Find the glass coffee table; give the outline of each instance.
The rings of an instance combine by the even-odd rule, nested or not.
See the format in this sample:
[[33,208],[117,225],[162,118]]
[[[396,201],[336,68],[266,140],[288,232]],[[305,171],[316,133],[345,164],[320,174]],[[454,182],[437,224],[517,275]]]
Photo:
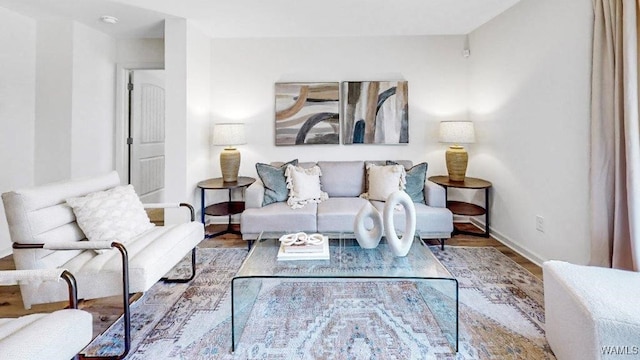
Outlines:
[[297,260],[278,261],[277,256],[280,246],[279,238],[283,233],[264,233],[259,236],[231,283],[231,295],[232,351],[235,351],[254,304],[266,279],[289,279],[320,282],[343,281],[389,281],[398,280],[414,282],[422,298],[434,317],[442,333],[452,347],[457,353],[458,349],[458,282],[437,259],[427,246],[419,237],[415,237],[411,248],[407,257],[395,257],[383,239],[376,249],[364,249],[359,246],[352,233],[322,234],[329,237],[330,260]]

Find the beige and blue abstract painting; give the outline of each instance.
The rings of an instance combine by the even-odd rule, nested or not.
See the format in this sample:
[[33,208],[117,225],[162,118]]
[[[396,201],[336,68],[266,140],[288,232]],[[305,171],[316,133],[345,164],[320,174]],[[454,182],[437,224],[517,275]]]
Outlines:
[[324,83],[275,83],[275,145],[335,144],[339,144],[340,128],[339,82],[328,82]]
[[343,82],[343,100],[342,105],[344,121],[343,132],[343,144],[408,144],[409,140],[408,117],[408,81],[364,81],[362,82]]

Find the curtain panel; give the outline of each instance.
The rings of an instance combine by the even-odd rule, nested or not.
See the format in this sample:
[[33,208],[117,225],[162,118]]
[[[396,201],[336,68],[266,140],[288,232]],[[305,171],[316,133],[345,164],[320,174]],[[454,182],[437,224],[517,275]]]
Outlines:
[[591,264],[596,265],[638,271],[640,267],[640,128],[638,110],[638,0],[594,0],[594,19],[592,73],[590,181],[590,210]]

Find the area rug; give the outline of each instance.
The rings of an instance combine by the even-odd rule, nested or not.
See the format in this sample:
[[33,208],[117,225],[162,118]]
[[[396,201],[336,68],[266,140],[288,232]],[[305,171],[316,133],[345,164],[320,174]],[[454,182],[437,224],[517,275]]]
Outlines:
[[[273,281],[263,286],[235,353],[231,354],[230,282],[247,253],[245,249],[198,249],[198,274],[190,284],[156,284],[132,306],[132,349],[127,359],[554,359],[544,336],[544,316],[542,284],[540,280],[494,248],[462,247],[447,246],[444,250],[431,246],[435,255],[460,283],[459,326],[459,352],[455,352],[439,329],[433,315],[411,281],[328,283],[297,281]],[[118,322],[85,349],[86,355],[103,355],[117,353],[122,345],[122,324]],[[178,273],[185,273],[187,266],[184,262],[174,270]],[[437,293],[430,301],[437,302]]]

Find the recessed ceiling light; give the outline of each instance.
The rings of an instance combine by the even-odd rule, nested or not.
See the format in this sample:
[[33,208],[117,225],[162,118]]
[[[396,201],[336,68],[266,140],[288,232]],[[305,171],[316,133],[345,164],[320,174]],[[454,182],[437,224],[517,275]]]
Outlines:
[[118,22],[118,18],[117,18],[113,16],[109,16],[105,15],[100,18],[102,22],[110,24],[114,24]]

